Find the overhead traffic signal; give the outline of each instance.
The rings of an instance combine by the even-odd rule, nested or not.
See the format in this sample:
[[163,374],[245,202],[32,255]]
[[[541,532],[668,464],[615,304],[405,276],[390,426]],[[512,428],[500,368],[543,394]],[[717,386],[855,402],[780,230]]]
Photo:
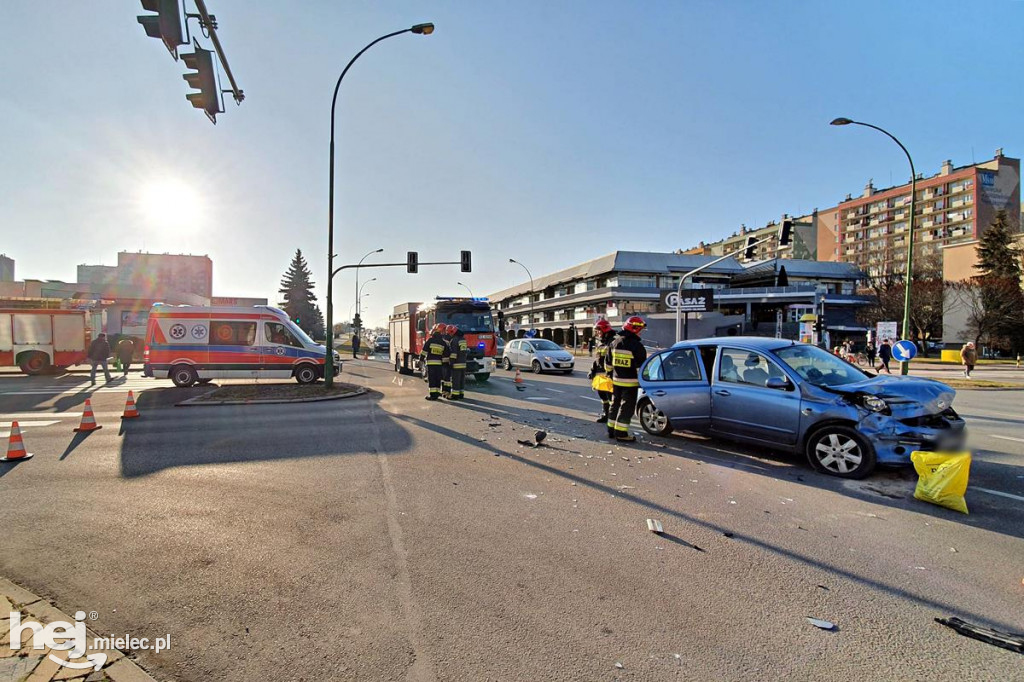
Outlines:
[[183,79],[193,88],[200,92],[189,93],[185,96],[192,104],[196,108],[202,109],[211,121],[216,125],[216,114],[221,113],[218,86],[211,51],[200,48],[196,45],[193,53],[182,54],[181,57],[187,68],[194,72],[184,74]]
[[751,235],[747,237],[746,244],[744,251],[744,257],[746,260],[750,260],[754,258],[757,238]]
[[175,60],[178,59],[177,48],[184,43],[179,0],[141,0],[141,4],[144,10],[158,13],[154,15],[143,15],[136,18],[142,26],[149,37],[161,39]]
[[353,319],[353,326],[357,329],[362,328],[362,322],[360,314],[356,312]]
[[407,273],[413,274],[418,273],[418,252],[409,251],[411,252],[407,252]]
[[781,247],[789,246],[792,240],[793,222],[791,219],[784,217],[780,224],[778,235],[778,245]]
[[461,253],[461,272],[471,272],[471,251],[463,250]]

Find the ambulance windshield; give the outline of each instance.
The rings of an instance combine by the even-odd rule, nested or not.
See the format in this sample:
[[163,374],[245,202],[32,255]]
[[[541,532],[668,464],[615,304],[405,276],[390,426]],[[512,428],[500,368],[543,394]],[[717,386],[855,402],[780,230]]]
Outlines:
[[306,346],[315,346],[319,344],[314,341],[296,324],[292,321],[288,319],[288,327]]

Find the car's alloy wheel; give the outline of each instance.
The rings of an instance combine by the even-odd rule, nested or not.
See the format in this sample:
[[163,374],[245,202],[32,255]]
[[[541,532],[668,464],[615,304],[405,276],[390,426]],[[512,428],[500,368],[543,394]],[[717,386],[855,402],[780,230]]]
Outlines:
[[670,423],[666,415],[660,410],[649,400],[645,400],[642,404],[640,410],[640,418],[641,424],[645,431],[654,435],[664,436],[670,434],[672,430]]
[[811,465],[819,471],[844,478],[864,478],[875,468],[875,455],[871,446],[861,435],[851,428],[838,425],[827,427],[814,433],[808,441],[806,452]]
[[507,371],[510,371],[514,368],[510,359],[506,357],[503,361],[504,365],[504,369]]
[[541,363],[537,360],[532,361],[532,371],[537,374],[542,374],[542,368]]

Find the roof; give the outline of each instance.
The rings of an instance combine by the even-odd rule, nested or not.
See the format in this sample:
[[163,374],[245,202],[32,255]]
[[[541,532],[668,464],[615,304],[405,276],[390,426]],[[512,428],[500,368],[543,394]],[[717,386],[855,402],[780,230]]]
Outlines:
[[[580,279],[584,279],[615,272],[662,274],[666,275],[689,271],[715,260],[715,256],[653,252],[616,251],[534,280],[533,291],[541,291],[552,285]],[[729,258],[703,272],[729,275],[742,272],[743,268],[734,258]],[[527,282],[489,295],[490,300],[498,300],[530,292],[530,286]]]
[[677,342],[672,348],[689,346],[724,345],[735,346],[743,350],[759,350],[770,351],[799,343],[794,341],[771,337],[749,336],[727,336],[723,337],[711,337]]
[[784,266],[788,276],[807,277],[826,277],[856,279],[863,279],[865,275],[856,264],[844,262],[836,262],[795,259],[783,259],[775,258],[751,263],[746,266],[743,274],[748,275],[774,273],[778,271],[779,266]]

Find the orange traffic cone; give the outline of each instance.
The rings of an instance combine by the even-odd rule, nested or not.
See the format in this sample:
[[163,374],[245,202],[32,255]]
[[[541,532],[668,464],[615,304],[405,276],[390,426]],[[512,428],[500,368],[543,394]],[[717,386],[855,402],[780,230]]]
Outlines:
[[123,414],[122,419],[136,418],[140,417],[140,413],[137,410],[132,391],[129,390]]
[[102,426],[97,424],[95,418],[91,405],[90,399],[86,399],[85,406],[81,422],[79,427],[74,429],[75,432],[88,432],[102,428]]
[[33,457],[33,454],[26,451],[22,438],[19,426],[17,421],[12,421],[7,453],[5,457],[0,458],[0,462],[15,462]]
[[521,384],[523,383],[523,379],[521,375],[521,370],[517,368],[514,380],[515,385],[516,384]]

